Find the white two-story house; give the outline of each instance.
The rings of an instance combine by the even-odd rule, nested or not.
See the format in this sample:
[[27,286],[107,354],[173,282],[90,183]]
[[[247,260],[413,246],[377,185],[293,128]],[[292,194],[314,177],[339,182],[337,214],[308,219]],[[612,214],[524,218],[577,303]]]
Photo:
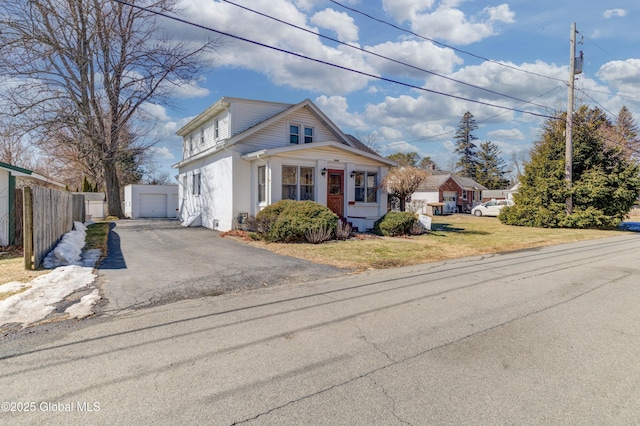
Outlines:
[[355,138],[344,133],[309,99],[296,104],[289,104],[224,97],[196,117],[176,133],[183,138],[183,160],[173,166],[179,170],[180,219],[221,231],[232,230],[248,216],[254,216],[266,206],[283,199],[302,200],[313,200],[327,207],[362,231],[372,228],[374,222],[387,212],[387,193],[379,187],[381,180],[395,163],[379,155]]

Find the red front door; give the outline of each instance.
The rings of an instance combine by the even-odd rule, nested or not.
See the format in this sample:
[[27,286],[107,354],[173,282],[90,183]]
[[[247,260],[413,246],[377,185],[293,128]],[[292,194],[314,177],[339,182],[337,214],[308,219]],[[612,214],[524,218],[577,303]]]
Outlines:
[[327,189],[327,207],[340,217],[344,217],[344,171],[340,170],[328,170]]

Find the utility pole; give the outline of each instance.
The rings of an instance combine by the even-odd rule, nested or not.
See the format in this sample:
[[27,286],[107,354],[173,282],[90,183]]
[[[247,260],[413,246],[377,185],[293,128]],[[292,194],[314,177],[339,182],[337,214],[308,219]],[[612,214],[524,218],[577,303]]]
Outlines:
[[[569,80],[568,99],[566,119],[566,130],[565,134],[566,140],[565,165],[565,177],[567,188],[570,191],[572,187],[573,153],[572,133],[573,125],[574,91],[575,67],[576,24],[574,22],[571,27],[570,48]],[[572,197],[569,192],[566,199],[566,212],[568,216],[572,213],[573,207]]]

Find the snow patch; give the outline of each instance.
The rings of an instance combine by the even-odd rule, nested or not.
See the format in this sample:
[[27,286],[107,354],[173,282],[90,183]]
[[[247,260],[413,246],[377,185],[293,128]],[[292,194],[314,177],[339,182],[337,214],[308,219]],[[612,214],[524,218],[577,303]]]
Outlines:
[[69,316],[71,318],[83,319],[93,314],[92,307],[101,297],[99,294],[99,290],[96,288],[93,292],[87,295],[83,296],[81,300],[77,303],[67,308],[65,311]]
[[28,284],[31,288],[21,293],[12,296],[0,302],[0,324],[15,323],[20,323],[25,326],[43,319],[55,309],[55,304],[63,300],[67,296],[77,290],[87,286],[93,282],[95,278],[92,267],[85,267],[74,265],[69,265],[56,268],[48,274],[37,277]]

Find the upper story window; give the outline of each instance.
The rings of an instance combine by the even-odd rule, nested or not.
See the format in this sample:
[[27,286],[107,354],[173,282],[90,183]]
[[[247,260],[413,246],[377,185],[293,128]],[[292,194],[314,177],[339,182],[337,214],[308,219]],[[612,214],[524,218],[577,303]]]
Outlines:
[[204,128],[201,128],[200,131],[200,144],[203,145],[204,145],[205,141],[205,135]]
[[359,171],[361,172],[355,172],[355,201],[373,203],[377,202],[377,173]]
[[304,143],[312,143],[313,141],[313,137],[314,129],[311,127],[304,127]]
[[294,144],[307,143],[312,143],[314,139],[314,127],[303,126],[296,124],[291,124],[289,132],[290,136],[290,143]]
[[217,118],[214,122],[214,138],[216,141],[219,137],[219,121]]
[[290,132],[289,130],[290,136],[290,143],[297,144],[299,143],[300,137],[300,126],[296,125],[290,125]]
[[194,151],[194,138],[192,133],[189,137],[189,153],[193,153]]

